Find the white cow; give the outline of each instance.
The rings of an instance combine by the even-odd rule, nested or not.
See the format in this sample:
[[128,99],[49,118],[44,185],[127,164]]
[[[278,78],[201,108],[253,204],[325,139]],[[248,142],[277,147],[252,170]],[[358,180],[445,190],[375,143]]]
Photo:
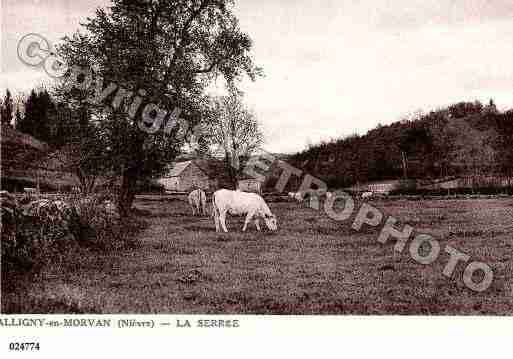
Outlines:
[[364,199],[372,198],[373,196],[373,192],[364,192],[363,194],[362,192],[361,198]]
[[197,189],[193,191],[188,195],[188,201],[191,207],[193,214],[193,216],[196,216],[196,212],[199,215],[207,215],[206,200],[206,195],[204,191],[200,189]]
[[228,232],[226,225],[226,214],[235,215],[246,215],[245,223],[242,230],[245,232],[249,223],[253,218],[257,229],[260,232],[259,218],[263,218],[268,228],[273,231],[277,231],[277,222],[276,218],[272,213],[262,197],[257,194],[223,189],[215,192],[212,198],[213,210],[213,214],[216,228],[216,232],[220,232],[221,227],[224,232]]
[[23,189],[25,193],[30,194],[36,194],[37,192],[37,188],[25,188]]
[[328,194],[329,193],[331,198],[331,193],[324,190],[321,189],[317,190],[311,189],[309,190],[295,193],[294,198],[297,202],[302,202],[306,199],[309,199],[313,197],[319,199],[325,195],[326,195],[329,199]]
[[331,192],[326,192],[326,197],[327,199],[331,199],[332,198],[334,194]]
[[298,202],[302,202],[304,198],[304,194],[300,192],[298,192],[294,194],[294,199]]

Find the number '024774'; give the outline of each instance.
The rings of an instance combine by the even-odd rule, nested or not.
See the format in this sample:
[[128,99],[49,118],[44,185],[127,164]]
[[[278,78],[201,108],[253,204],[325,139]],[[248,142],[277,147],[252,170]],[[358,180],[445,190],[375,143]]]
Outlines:
[[9,344],[9,351],[39,351],[40,349],[40,344],[37,342],[12,342],[10,343]]

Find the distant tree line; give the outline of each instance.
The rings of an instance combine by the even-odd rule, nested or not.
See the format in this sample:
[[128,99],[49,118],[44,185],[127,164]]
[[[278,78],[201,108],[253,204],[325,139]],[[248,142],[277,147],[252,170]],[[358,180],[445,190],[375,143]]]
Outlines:
[[486,106],[479,102],[462,102],[425,114],[418,114],[413,117],[385,126],[379,126],[364,135],[355,135],[312,146],[290,157],[289,161],[297,167],[322,179],[331,187],[342,188],[365,182],[403,178],[412,179],[442,178],[452,176],[467,176],[494,175],[513,176],[513,110],[500,113],[491,100]]
[[20,96],[16,104],[14,101],[11,92],[7,89],[5,97],[0,100],[0,105],[1,121],[3,125],[8,125],[13,127],[18,131],[32,136],[37,139],[46,143],[56,149],[70,143],[69,139],[84,129],[84,123],[88,122],[84,114],[79,111],[72,111],[70,107],[58,102],[57,103],[46,88],[41,87],[33,90],[26,96]]

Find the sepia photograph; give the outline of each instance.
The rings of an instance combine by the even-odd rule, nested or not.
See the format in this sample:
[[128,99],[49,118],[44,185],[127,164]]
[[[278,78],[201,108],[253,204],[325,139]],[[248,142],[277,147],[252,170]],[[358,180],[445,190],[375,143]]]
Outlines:
[[[1,255],[0,314],[5,315],[142,315],[184,315],[172,327],[188,327],[187,315],[220,315],[217,321],[195,320],[194,327],[237,328],[245,316],[482,316],[505,317],[513,316],[513,2],[502,0],[1,0],[0,108],[1,120]],[[108,319],[66,319],[60,324],[4,316],[0,326],[109,326]],[[126,318],[117,327],[152,325]]]

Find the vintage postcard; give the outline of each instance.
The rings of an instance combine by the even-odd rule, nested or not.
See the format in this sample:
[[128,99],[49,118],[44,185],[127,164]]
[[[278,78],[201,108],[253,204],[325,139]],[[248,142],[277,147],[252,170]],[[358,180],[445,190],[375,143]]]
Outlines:
[[380,336],[388,328],[375,317],[402,318],[407,333],[439,320],[466,326],[466,318],[492,317],[496,319],[513,316],[513,2],[500,0],[274,0],[1,0],[0,112],[1,116],[1,260],[0,329],[11,333],[5,352],[44,351],[37,334],[73,330],[102,339],[104,331],[173,333],[180,337],[187,329],[218,333],[275,334],[280,327],[287,332],[345,332],[347,338],[371,328]]

